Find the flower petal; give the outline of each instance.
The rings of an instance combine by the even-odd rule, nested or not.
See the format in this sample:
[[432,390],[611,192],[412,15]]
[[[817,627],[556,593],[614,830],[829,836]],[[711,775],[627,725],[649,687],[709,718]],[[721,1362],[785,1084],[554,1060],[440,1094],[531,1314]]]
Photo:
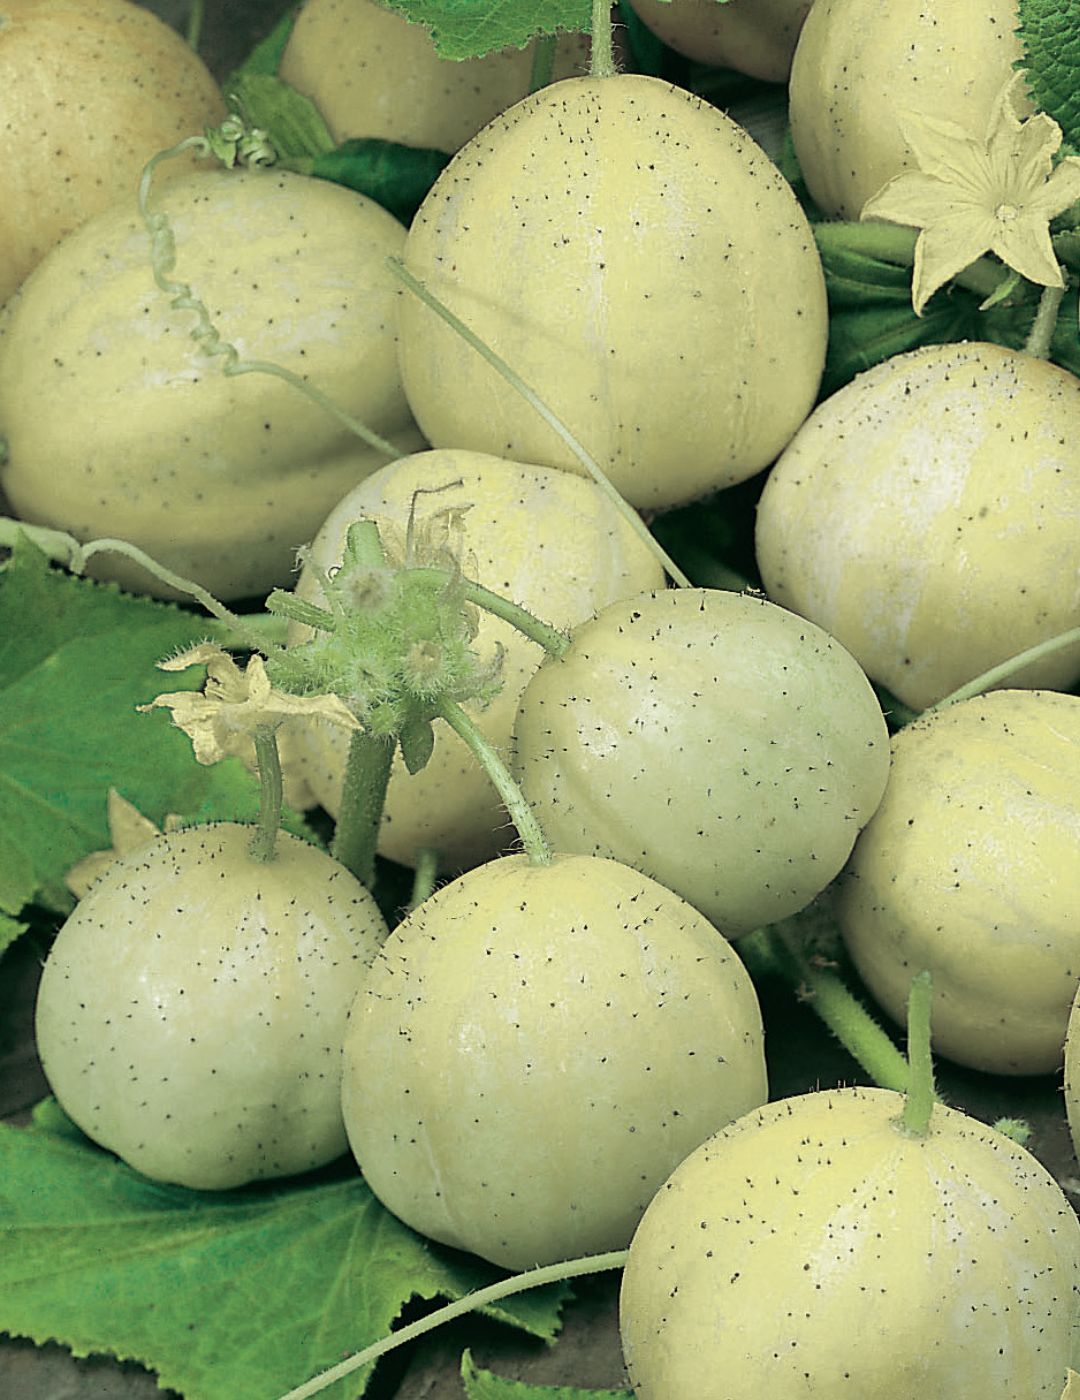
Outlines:
[[913,275],[913,308],[919,315],[931,295],[953,277],[976,261],[988,250],[994,231],[992,218],[974,209],[925,228],[916,242]]
[[955,123],[928,115],[907,110],[898,117],[902,135],[913,153],[920,172],[951,183],[956,182],[965,187],[973,187],[972,169],[980,170],[985,162],[985,144]]
[[1024,210],[1047,221],[1062,213],[1080,200],[1080,157],[1065,157],[1055,168],[1048,180],[1025,200]]
[[1030,281],[1044,286],[1063,287],[1065,282],[1054,251],[1046,220],[1020,217],[1008,223],[997,221],[997,232],[989,247],[1006,265],[1013,268]]
[[908,172],[893,178],[879,191],[867,200],[860,213],[860,220],[878,219],[914,227],[923,227],[960,215],[977,207],[974,200],[954,185],[935,177],[916,172]]

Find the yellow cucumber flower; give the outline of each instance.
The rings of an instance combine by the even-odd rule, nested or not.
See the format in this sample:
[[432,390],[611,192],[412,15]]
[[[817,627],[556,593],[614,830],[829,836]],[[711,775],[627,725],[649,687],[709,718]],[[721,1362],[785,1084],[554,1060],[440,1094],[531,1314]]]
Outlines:
[[1044,112],[1021,119],[1015,107],[1023,75],[1018,73],[1005,85],[994,106],[985,136],[974,136],[953,122],[907,112],[900,125],[920,169],[895,176],[863,205],[861,219],[877,219],[922,229],[915,246],[912,302],[917,315],[937,289],[989,251],[1031,282],[1059,288],[1065,285],[1049,234],[1049,221],[1080,199],[1080,157],[1065,157],[1054,167],[1052,160],[1062,141],[1061,127]]
[[243,672],[224,649],[204,642],[158,664],[160,669],[175,672],[200,663],[208,669],[203,691],[186,691],[160,695],[148,704],[138,707],[143,712],[160,707],[170,708],[174,724],[190,737],[198,763],[211,764],[231,755],[244,757],[257,731],[276,730],[279,725],[296,715],[317,716],[352,731],[361,728],[359,722],[337,695],[300,696],[273,688],[267,675],[263,658],[252,654]]

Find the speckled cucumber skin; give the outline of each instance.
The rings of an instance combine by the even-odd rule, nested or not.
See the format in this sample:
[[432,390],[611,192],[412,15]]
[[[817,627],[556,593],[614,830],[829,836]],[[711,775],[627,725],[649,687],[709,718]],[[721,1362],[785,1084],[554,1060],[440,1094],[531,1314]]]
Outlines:
[[[757,561],[769,598],[824,627],[854,654],[868,674],[909,706],[921,711],[991,667],[1029,647],[1080,624],[1080,470],[1074,446],[1080,436],[1080,379],[1048,362],[989,343],[965,342],[923,348],[892,358],[859,375],[815,410],[771,471],[757,509]],[[1008,685],[1065,688],[1080,674],[1080,644],[1011,675]]]
[[[178,33],[146,7],[123,0],[0,0],[0,90],[3,94],[3,118],[0,122],[0,165],[5,183],[0,209],[0,303],[5,301],[50,248],[89,218],[135,191],[144,165],[155,153],[222,120],[226,113],[222,95],[204,63]],[[191,167],[185,159],[162,173],[163,179]]]
[[903,1024],[911,978],[924,967],[932,971],[934,988],[933,1041],[936,1052],[965,1065],[996,1074],[1056,1073],[1060,1068],[1071,999],[1080,976],[1080,698],[1052,692],[1000,691],[959,703],[914,722],[894,736],[892,766],[883,802],[858,840],[838,889],[836,913],[847,949],[868,988],[894,1019]]
[[[10,447],[0,481],[19,517],[87,539],[118,535],[222,598],[250,597],[291,581],[297,547],[308,542],[343,493],[385,460],[288,383],[262,373],[231,377],[191,339],[195,313],[174,308],[152,278],[149,236],[131,203],[100,214],[53,250],[9,304],[0,333],[0,432]],[[375,203],[338,185],[286,172],[204,170],[155,190],[151,207],[167,211],[176,237],[176,280],[190,283],[222,335],[245,358],[275,362],[310,380],[324,394],[408,451],[423,444],[408,413],[396,366],[395,282],[384,261],[402,250],[405,229]],[[95,571],[142,591],[164,593],[137,565],[95,561]]]
[[1027,1150],[956,1110],[935,1105],[928,1137],[906,1137],[895,1126],[903,1098],[883,1089],[851,1088],[822,1091],[770,1104],[730,1125],[690,1156],[657,1193],[635,1235],[622,1281],[620,1324],[624,1353],[637,1400],[910,1400],[917,1395],[940,1400],[1059,1400],[1068,1363],[1076,1364],[1075,1337],[1080,1279],[1080,1222],[1053,1178]]
[[731,947],[694,911],[661,886],[613,862],[558,854],[548,867],[514,855],[478,868],[441,889],[395,930],[379,954],[349,1017],[342,1099],[349,1139],[366,1180],[387,1207],[428,1236],[512,1269],[624,1246],[657,1186],[683,1157],[720,1126],[767,1098],[760,1014],[753,985]]
[[115,862],[79,904],[59,933],[44,967],[36,1008],[37,1043],[46,1076],[61,1106],[87,1135],[149,1177],[200,1189],[221,1189],[307,1170],[333,1160],[348,1148],[340,1108],[341,1050],[348,1008],[387,928],[371,896],[349,873],[312,845],[281,832],[274,861],[258,864],[246,854],[252,827],[228,823],[176,831]]
[[713,0],[633,0],[632,8],[639,18],[670,47],[694,60],[712,66],[729,68],[766,81],[787,82],[798,37],[810,7],[810,0],[729,0],[720,6]]
[[[499,113],[529,93],[533,46],[461,61],[439,58],[427,28],[371,0],[307,0],[297,18],[282,57],[278,75],[314,101],[337,143],[354,138],[376,138],[452,154]],[[588,68],[588,39],[581,34],[562,34],[557,41],[554,76],[558,79],[582,74]]]
[[[403,539],[416,490],[438,488],[438,493],[418,499],[418,520],[427,512],[468,505],[461,536],[466,574],[557,627],[573,627],[616,598],[664,586],[661,566],[592,482],[555,469],[525,465],[471,452],[443,450],[415,454],[383,467],[358,486],[332,511],[313,544],[309,560],[327,570],[341,562],[348,525],[360,518],[372,518],[385,530]],[[410,776],[398,754],[388,790],[379,848],[388,857],[410,866],[424,846],[437,849],[443,870],[463,869],[493,857],[515,839],[489,778],[462,741],[440,722],[432,757],[421,772]],[[466,709],[491,743],[506,757],[520,693],[543,659],[543,650],[510,625],[482,611],[474,649],[486,659],[503,646],[502,691],[485,707],[467,703]],[[298,726],[305,753],[305,774],[321,805],[337,816],[349,739],[338,727],[316,722]],[[298,595],[317,602],[322,592],[310,566],[301,572]],[[306,634],[294,628],[294,642]]]
[[731,938],[787,916],[808,904],[841,869],[860,830],[882,799],[888,770],[888,733],[879,703],[853,658],[821,630],[756,596],[684,588],[617,601],[576,631],[565,657],[545,663],[524,690],[514,731],[513,770],[551,841],[560,849],[613,857],[643,871],[687,899]]
[[1080,1160],[1080,978],[1077,978],[1077,987],[1070,1006],[1064,1052],[1064,1096],[1068,1125],[1075,1153]]
[[[818,389],[827,333],[824,282],[812,234],[788,184],[753,140],[723,114],[692,95],[645,76],[569,79],[536,93],[497,118],[460,151],[434,185],[409,229],[406,264],[532,387],[590,451],[625,497],[637,507],[671,507],[750,476],[772,460],[807,415]],[[581,471],[575,456],[518,394],[414,297],[402,298],[401,364],[410,405],[428,441]]]
[[878,0],[814,0],[794,53],[789,84],[789,112],[793,145],[809,192],[828,215],[857,220],[865,202],[895,176],[916,164],[900,128],[900,118],[908,111],[956,123],[976,137],[984,135],[995,100],[1023,58],[1017,0],[910,0],[884,5]]

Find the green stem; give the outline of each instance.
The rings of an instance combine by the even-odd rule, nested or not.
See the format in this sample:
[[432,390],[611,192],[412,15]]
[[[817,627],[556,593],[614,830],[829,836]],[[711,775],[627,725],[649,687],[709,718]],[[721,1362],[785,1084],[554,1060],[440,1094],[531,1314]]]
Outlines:
[[523,1274],[515,1275],[472,1293],[383,1338],[282,1396],[279,1400],[306,1400],[387,1353],[459,1317],[513,1295],[552,1283],[623,1268],[629,1251],[621,1250],[540,1267]]
[[530,77],[529,94],[534,93],[550,84],[553,80],[557,40],[555,34],[545,34],[537,37],[534,42]]
[[429,898],[434,891],[438,875],[438,853],[435,849],[426,847],[416,851],[413,885],[410,900],[405,912],[412,913]]
[[187,18],[186,39],[189,47],[197,53],[200,45],[205,12],[205,0],[191,0]]
[[260,786],[259,822],[249,845],[250,856],[257,861],[268,862],[275,858],[277,837],[280,827],[283,792],[282,772],[276,734],[270,727],[256,731],[254,738]]
[[395,745],[394,741],[355,730],[351,738],[338,817],[331,849],[332,856],[350,871],[369,889],[373,886],[375,874],[375,855]]
[[908,1006],[908,1082],[904,1108],[899,1121],[902,1131],[909,1136],[926,1137],[935,1098],[930,1025],[932,993],[932,979],[929,971],[923,970],[913,979]]
[[1029,665],[1047,656],[1080,643],[1080,626],[1030,647],[981,674],[922,712],[926,714],[934,713],[951,705],[976,696],[993,687],[1000,681],[1008,678]]
[[571,639],[567,634],[537,618],[521,606],[470,580],[463,580],[465,599],[510,624],[527,637],[538,644],[550,655],[557,658],[565,655],[571,644]]
[[1049,358],[1052,336],[1057,323],[1058,314],[1065,288],[1061,287],[1046,286],[1043,290],[1034,321],[1024,346],[1024,352],[1034,357],[1045,359]]
[[[905,1057],[836,973],[825,967],[816,965],[806,956],[795,937],[775,925],[748,936],[761,942],[750,950],[760,963],[767,958],[767,968],[775,971],[806,996],[806,1001],[876,1085],[899,1091],[906,1089],[908,1078],[908,1065]],[[740,952],[746,939],[740,938],[735,945]]]
[[594,78],[609,78],[616,74],[613,50],[613,35],[611,19],[611,0],[592,0],[590,75]]
[[299,598],[288,590],[274,589],[267,597],[265,606],[272,614],[315,630],[332,632],[336,629],[337,621],[333,613]]
[[535,410],[561,439],[594,482],[607,497],[677,585],[681,587],[691,587],[689,579],[650,532],[639,514],[624,499],[586,449],[530,386],[490,347],[404,266],[400,258],[390,257],[388,262],[392,270],[418,298],[450,326],[510,384]]
[[[813,224],[814,237],[822,253],[849,251],[876,257],[899,266],[913,266],[918,230],[877,220],[861,222],[826,220]],[[955,276],[952,281],[986,298],[999,289],[1003,273],[1001,264],[989,258],[981,258]]]
[[535,865],[551,864],[551,850],[534,813],[498,753],[457,702],[446,699],[441,702],[438,713],[468,746],[491,780],[508,812],[531,862]]

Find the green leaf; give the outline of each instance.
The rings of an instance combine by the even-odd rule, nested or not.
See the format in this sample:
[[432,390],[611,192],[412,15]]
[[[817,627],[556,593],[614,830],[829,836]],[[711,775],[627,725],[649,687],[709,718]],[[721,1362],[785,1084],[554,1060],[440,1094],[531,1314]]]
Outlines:
[[[386,1334],[410,1298],[456,1298],[499,1277],[489,1265],[431,1246],[382,1209],[350,1163],[303,1178],[227,1192],[197,1192],[149,1181],[90,1144],[51,1103],[35,1113],[31,1129],[0,1128],[0,1329],[38,1341],[57,1340],[78,1355],[105,1353],[142,1363],[191,1400],[269,1400]],[[548,1341],[556,1335],[566,1286],[506,1302],[490,1313]],[[323,1392],[331,1400],[350,1400],[361,1392],[367,1376],[358,1373]]]
[[468,1350],[462,1356],[461,1374],[467,1400],[634,1400],[632,1392],[625,1390],[585,1390],[573,1387],[540,1386],[503,1378],[476,1366]]
[[0,956],[29,926],[12,919],[0,912]]
[[372,198],[405,224],[409,224],[434,181],[449,161],[450,156],[443,152],[411,147],[375,138],[354,138],[346,141],[334,149],[296,166],[300,171],[337,182]]
[[1066,141],[1074,147],[1080,145],[1080,0],[1019,0],[1019,34],[1026,59],[1026,78],[1037,108],[1049,114],[1061,127]]
[[264,39],[258,43],[241,65],[232,73],[222,87],[227,94],[237,79],[245,75],[260,74],[276,75],[300,8],[299,3],[287,11]]
[[334,149],[334,141],[322,117],[311,100],[277,77],[263,73],[241,74],[231,85],[227,93],[229,100],[250,128],[258,128],[266,132],[278,156],[286,163],[297,158],[315,158]]
[[479,56],[505,48],[522,48],[536,35],[566,31],[589,32],[591,25],[591,0],[379,0],[386,6],[429,28],[435,48],[441,57],[458,60]]
[[165,682],[155,663],[169,653],[220,630],[215,623],[174,606],[122,594],[115,586],[95,583],[52,570],[35,546],[21,541],[0,577],[0,910],[12,915],[35,898],[61,911],[72,903],[62,883],[64,872],[84,855],[111,847],[106,818],[106,795],[111,784],[159,826],[169,810],[189,819],[252,818],[257,808],[257,783],[236,760],[210,768],[197,764],[186,736],[172,728],[166,715],[140,715],[135,708],[164,690],[201,684],[198,671]]

